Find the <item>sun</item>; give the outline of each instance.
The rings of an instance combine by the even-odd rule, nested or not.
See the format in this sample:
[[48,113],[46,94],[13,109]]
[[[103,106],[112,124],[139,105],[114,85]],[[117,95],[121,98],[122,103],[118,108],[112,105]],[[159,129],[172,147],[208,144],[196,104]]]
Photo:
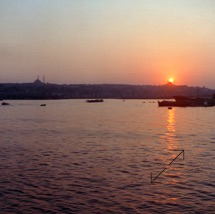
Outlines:
[[168,82],[174,84],[175,83],[175,79],[171,77],[171,78],[168,79]]

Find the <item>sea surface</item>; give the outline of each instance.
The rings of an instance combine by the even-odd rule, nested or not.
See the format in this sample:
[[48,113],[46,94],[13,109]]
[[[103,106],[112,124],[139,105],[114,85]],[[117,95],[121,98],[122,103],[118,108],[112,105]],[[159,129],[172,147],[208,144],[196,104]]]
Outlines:
[[[62,100],[36,101],[10,100],[10,106],[0,106],[0,213],[21,214],[48,213],[52,214],[59,213],[79,213],[87,214],[96,213],[113,214],[117,213],[121,214],[164,213],[215,213],[215,107],[175,107],[171,109],[164,107],[158,107],[157,100],[106,100],[102,103],[87,103],[81,100]],[[46,107],[40,107],[41,103],[46,103]]]

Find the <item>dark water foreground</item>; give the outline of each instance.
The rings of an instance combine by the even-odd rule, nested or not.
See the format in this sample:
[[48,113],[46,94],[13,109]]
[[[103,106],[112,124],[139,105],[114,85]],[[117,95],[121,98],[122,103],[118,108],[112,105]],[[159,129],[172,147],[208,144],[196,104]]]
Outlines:
[[[214,213],[215,207],[215,141],[214,122],[215,108],[174,108],[170,111],[166,108],[158,108],[154,101],[129,100],[124,102],[120,100],[107,100],[103,103],[93,104],[88,104],[83,100],[63,100],[59,101],[46,101],[47,107],[40,107],[40,101],[13,101],[12,106],[0,106],[0,140],[0,213]],[[172,164],[168,165],[180,152],[174,150],[185,149],[185,161],[181,154]],[[165,167],[167,169],[151,184],[151,172],[154,179]]]

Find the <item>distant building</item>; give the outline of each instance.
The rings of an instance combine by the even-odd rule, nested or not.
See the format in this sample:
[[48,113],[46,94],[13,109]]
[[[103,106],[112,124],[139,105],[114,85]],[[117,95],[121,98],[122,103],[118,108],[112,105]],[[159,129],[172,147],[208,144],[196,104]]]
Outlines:
[[175,85],[174,84],[173,82],[168,81],[166,85],[171,86]]
[[43,82],[39,80],[39,75],[38,78],[32,83],[35,84],[39,85],[44,84]]

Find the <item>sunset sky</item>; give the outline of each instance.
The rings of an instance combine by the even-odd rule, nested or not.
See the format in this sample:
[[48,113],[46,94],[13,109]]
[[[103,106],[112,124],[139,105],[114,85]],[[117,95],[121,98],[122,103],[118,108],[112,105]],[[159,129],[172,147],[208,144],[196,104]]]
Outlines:
[[203,86],[215,89],[215,0],[209,0],[0,0],[0,82],[33,82],[39,74],[41,78],[44,74],[48,83],[109,83],[151,85],[160,85],[166,83],[168,78],[173,77],[177,85]]

